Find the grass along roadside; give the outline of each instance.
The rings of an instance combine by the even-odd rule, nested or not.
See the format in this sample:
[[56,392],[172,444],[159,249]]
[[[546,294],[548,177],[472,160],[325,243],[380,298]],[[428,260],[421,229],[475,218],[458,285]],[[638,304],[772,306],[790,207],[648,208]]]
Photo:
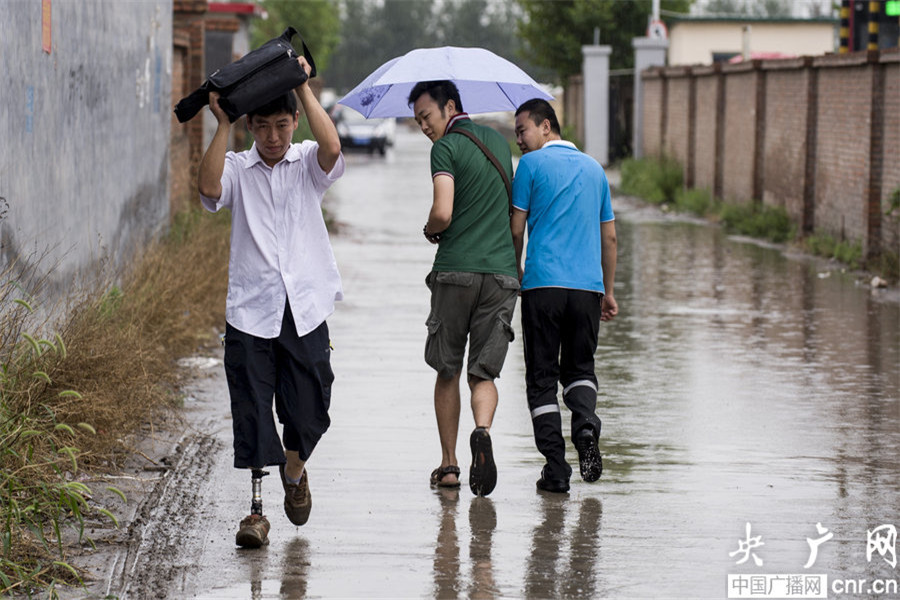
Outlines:
[[[79,573],[67,563],[67,539],[91,545],[85,526],[86,519],[117,519],[113,511],[95,498],[95,491],[83,483],[91,473],[114,472],[131,450],[131,441],[140,427],[179,403],[177,359],[216,341],[212,331],[224,322],[224,302],[227,280],[229,214],[201,215],[199,208],[177,216],[168,236],[148,249],[124,272],[99,274],[55,312],[42,305],[42,261],[7,266],[0,274],[0,552],[0,594],[47,595],[53,598],[59,585],[78,585]],[[42,314],[65,314],[59,322],[51,322]]]
[[[864,268],[879,275],[889,282],[896,283],[900,277],[897,254],[887,250],[876,260],[865,263],[860,242],[851,240],[837,240],[826,234],[817,232],[801,237],[786,211],[780,207],[765,206],[758,202],[739,204],[722,203],[713,198],[707,189],[684,189],[681,166],[673,159],[626,159],[621,166],[621,190],[626,194],[638,197],[667,209],[693,214],[719,223],[729,232],[797,246],[808,253],[837,261],[852,269]],[[892,213],[900,213],[900,190],[896,190],[887,218],[897,218]]]

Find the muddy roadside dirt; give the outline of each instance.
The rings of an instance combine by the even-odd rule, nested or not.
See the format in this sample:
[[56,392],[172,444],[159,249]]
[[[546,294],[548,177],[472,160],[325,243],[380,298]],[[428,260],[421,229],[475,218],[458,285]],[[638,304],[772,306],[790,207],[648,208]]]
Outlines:
[[[223,427],[229,427],[227,395],[219,398],[218,393],[225,384],[220,352],[210,351],[207,356],[196,356],[179,362],[186,385],[182,388],[184,409],[161,417],[128,442],[134,447],[121,472],[99,476],[84,481],[95,493],[95,497],[113,512],[119,522],[119,528],[111,527],[108,519],[87,521],[84,534],[94,542],[71,547],[71,562],[84,571],[86,588],[60,589],[61,598],[168,598],[173,587],[173,580],[186,575],[176,562],[199,552],[198,541],[192,532],[197,522],[211,518],[206,497],[216,492],[210,474],[221,454],[230,454],[230,442],[223,439]],[[126,502],[105,489],[111,485],[125,493]],[[218,391],[211,398],[209,388]]]

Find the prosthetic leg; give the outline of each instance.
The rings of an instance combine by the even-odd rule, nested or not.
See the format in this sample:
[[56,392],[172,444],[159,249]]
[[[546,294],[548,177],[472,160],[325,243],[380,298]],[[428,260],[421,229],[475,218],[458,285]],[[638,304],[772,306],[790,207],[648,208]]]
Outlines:
[[261,489],[262,481],[262,477],[269,475],[269,472],[261,469],[252,469],[251,473],[252,481],[252,490],[251,513],[252,514],[263,516]]
[[268,521],[263,514],[261,489],[262,485],[262,478],[270,473],[261,469],[252,469],[251,473],[252,481],[252,490],[251,513],[241,521],[239,530],[236,535],[236,545],[246,548],[258,548],[269,543],[267,536],[270,526]]

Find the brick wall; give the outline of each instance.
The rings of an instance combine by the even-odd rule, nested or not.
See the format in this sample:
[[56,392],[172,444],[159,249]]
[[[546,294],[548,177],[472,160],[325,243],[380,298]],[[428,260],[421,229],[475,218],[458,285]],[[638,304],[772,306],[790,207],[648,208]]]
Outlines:
[[664,112],[663,107],[665,91],[665,82],[659,70],[650,70],[646,72],[643,88],[643,105],[639,110],[643,110],[643,130],[642,145],[644,154],[648,156],[658,156],[662,154],[662,141]]
[[668,71],[666,81],[668,89],[666,96],[666,112],[665,129],[663,135],[663,145],[665,154],[675,159],[683,165],[688,165],[688,151],[691,129],[691,112],[690,97],[692,82],[692,78],[686,76],[688,69],[681,69],[675,72],[676,76],[670,79]]
[[[204,52],[205,20],[207,9],[207,0],[175,0],[173,8],[173,37],[175,44],[173,51],[173,79],[172,108],[182,98],[200,86],[206,78],[204,67]],[[196,181],[200,163],[204,150],[203,121],[202,112],[184,124],[173,120],[172,133],[172,151],[170,157],[170,175],[172,179],[171,202],[173,208],[181,208],[200,201],[196,190]],[[177,60],[180,73],[178,84],[180,91],[175,93],[175,64]]]
[[[674,155],[682,164],[687,182],[693,181],[693,187],[710,189],[716,197],[727,202],[755,202],[784,207],[801,231],[830,234],[840,240],[861,242],[865,254],[872,256],[883,250],[900,254],[900,216],[886,216],[892,192],[900,186],[900,48],[877,51],[688,68],[656,67],[644,71],[644,149],[646,156]],[[687,130],[693,143],[682,143]]]
[[[191,145],[187,127],[182,126],[177,120],[173,112],[171,116],[170,161],[170,214],[174,216],[180,211],[188,207],[191,199],[193,183],[190,178],[190,169],[183,166],[190,164],[191,150]],[[189,45],[190,41],[187,35],[176,33],[173,43],[172,66],[172,95],[173,103],[192,91],[187,88],[189,68]]]
[[717,114],[721,79],[718,68],[709,67],[702,70],[695,69],[696,81],[695,119],[694,140],[694,187],[708,190],[713,193],[716,188],[716,164],[718,155],[716,151],[717,120],[706,117]]
[[[882,214],[888,211],[890,198],[894,191],[900,187],[900,108],[895,100],[892,104],[889,99],[900,99],[900,52],[883,53],[881,58],[885,76],[884,85],[884,97],[885,101],[883,131],[884,139],[882,169],[882,187],[881,210]],[[900,210],[895,209],[892,216],[883,215],[882,220],[882,248],[900,254]]]
[[725,76],[725,97],[723,165],[725,175],[723,179],[722,194],[725,200],[742,203],[753,200],[754,162],[756,150],[756,90],[758,71],[748,68],[737,69],[729,67],[730,71],[723,68]]
[[766,134],[764,144],[764,169],[762,201],[766,205],[783,207],[796,222],[802,222],[804,211],[804,194],[807,142],[807,98],[810,75],[803,60],[781,61],[777,68],[767,71],[766,116]]
[[816,182],[814,228],[837,236],[841,239],[863,239],[866,234],[866,209],[867,205],[870,135],[872,68],[865,63],[865,58],[856,54],[849,60],[828,63],[819,71],[818,94],[818,135],[815,164]]

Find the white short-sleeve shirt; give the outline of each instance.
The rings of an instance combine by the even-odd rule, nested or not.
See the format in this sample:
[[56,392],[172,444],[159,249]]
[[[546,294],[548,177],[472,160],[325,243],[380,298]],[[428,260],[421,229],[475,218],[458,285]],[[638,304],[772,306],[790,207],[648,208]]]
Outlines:
[[218,200],[200,195],[203,206],[212,213],[226,207],[232,211],[232,223],[226,320],[238,330],[262,338],[271,339],[279,336],[287,298],[295,321],[298,337],[311,332],[333,313],[335,302],[343,299],[341,280],[321,211],[324,193],[344,172],[344,159],[342,154],[329,174],[323,171],[317,160],[318,143],[311,141],[290,145],[283,160],[270,169],[259,155],[255,145],[248,151],[226,153],[221,196]]

